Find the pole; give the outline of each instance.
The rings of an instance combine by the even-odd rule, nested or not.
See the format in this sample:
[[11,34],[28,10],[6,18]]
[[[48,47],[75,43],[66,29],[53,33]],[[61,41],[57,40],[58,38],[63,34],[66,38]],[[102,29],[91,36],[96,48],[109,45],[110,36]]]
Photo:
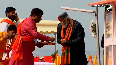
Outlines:
[[98,16],[98,7],[96,7],[96,15],[95,13],[96,18],[96,22],[97,34],[97,49],[98,61],[98,65],[102,65],[100,63],[100,50],[99,37],[99,29]]
[[54,34],[55,36],[55,53],[56,51],[56,33]]
[[61,9],[67,10],[78,11],[91,13],[95,13],[96,12],[92,10],[80,9],[67,7],[61,7]]

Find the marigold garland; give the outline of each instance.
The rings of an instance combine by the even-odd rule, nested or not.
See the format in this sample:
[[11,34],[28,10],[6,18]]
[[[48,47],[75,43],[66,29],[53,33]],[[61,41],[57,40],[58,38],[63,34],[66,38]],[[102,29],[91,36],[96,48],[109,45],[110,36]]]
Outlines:
[[[70,21],[70,23],[68,27],[67,28],[65,37],[64,34],[63,25],[62,28],[61,35],[63,39],[70,41],[69,40],[71,36],[72,30],[71,22],[71,18]],[[68,37],[68,38],[67,39],[67,37]]]
[[54,58],[50,60],[54,61],[56,58],[56,54],[58,54],[58,50],[56,51],[51,55],[51,56]]

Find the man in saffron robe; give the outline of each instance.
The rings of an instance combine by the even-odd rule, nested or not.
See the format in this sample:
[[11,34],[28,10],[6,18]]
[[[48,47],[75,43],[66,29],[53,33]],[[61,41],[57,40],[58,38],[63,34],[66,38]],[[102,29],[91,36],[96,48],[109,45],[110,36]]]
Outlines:
[[87,65],[87,59],[85,53],[85,47],[84,38],[85,36],[84,29],[81,24],[77,21],[70,18],[66,12],[62,13],[62,14],[58,16],[58,20],[61,22],[58,24],[57,31],[57,42],[63,46],[62,51],[61,61],[61,65]]
[[52,41],[53,43],[54,39],[55,38],[51,37],[41,34],[38,32],[37,31],[36,23],[40,23],[38,22],[40,21],[43,14],[43,11],[42,10],[38,8],[34,8],[33,10],[32,8],[31,14],[30,16],[20,23],[20,24],[17,29],[17,34],[18,34],[15,42],[12,48],[13,50],[13,52],[10,60],[9,65],[34,65],[34,57],[32,53],[35,49],[35,44],[34,39],[38,39],[44,41],[48,41],[46,42]]
[[10,39],[11,41],[13,36],[14,37],[15,36],[17,31],[17,27],[15,25],[11,25],[7,28],[9,29],[5,32],[0,32],[0,65],[5,65],[3,64],[2,63],[3,60],[2,60],[4,52],[6,51],[6,45]]

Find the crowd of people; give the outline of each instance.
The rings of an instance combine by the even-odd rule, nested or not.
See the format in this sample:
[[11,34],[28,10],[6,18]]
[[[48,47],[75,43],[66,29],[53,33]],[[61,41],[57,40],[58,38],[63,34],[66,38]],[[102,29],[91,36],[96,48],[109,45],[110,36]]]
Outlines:
[[[7,7],[5,12],[6,16],[1,22],[0,20],[0,65],[34,65],[34,60],[33,53],[32,53],[35,49],[35,39],[40,39],[38,40],[49,42],[49,41],[54,42],[55,40],[55,38],[44,35],[38,32],[37,31],[36,23],[39,23],[42,19],[43,11],[39,8],[33,8],[30,14],[30,16],[21,22],[19,19],[17,12],[16,14],[16,9],[12,7]],[[58,19],[60,22],[57,27],[57,40],[58,44],[61,44],[62,46],[61,64],[62,65],[87,65],[87,59],[85,53],[85,44],[84,40],[85,34],[84,29],[80,23],[78,21],[71,19],[67,13],[68,12],[63,12],[62,14],[58,15]],[[11,51],[12,51],[10,59],[8,53],[7,56],[5,57],[5,61],[2,60],[4,52],[9,53]],[[44,46],[44,44],[39,44],[36,46],[40,47]],[[9,42],[10,44],[11,45],[7,46]]]

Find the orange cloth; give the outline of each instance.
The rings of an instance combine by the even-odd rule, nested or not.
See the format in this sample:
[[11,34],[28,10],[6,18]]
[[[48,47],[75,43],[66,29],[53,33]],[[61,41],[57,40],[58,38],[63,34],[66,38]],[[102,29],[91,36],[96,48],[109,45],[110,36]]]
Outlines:
[[4,57],[3,56],[4,50],[5,52],[7,40],[5,40],[2,38],[6,35],[4,34],[9,34],[6,32],[0,32],[0,58]]
[[[15,26],[17,25],[10,20],[8,19],[3,19],[0,23],[5,22],[11,25],[15,25]],[[15,40],[15,37],[12,38],[11,46],[12,46]],[[10,48],[11,48],[11,47],[10,46]]]
[[15,25],[15,26],[17,25],[10,20],[8,19],[3,19],[0,23],[5,22],[6,22],[11,25]]
[[[8,19],[3,19],[0,23],[5,22],[6,22],[11,25],[15,25],[15,26],[17,25],[10,20]],[[11,46],[12,46],[15,40],[15,37],[12,38]],[[6,50],[2,50],[0,51],[4,51]],[[5,47],[6,49],[6,46]],[[10,46],[10,48],[11,48],[11,47]]]
[[22,41],[34,41],[34,38],[31,36],[22,37],[20,34],[21,30],[21,26],[22,24],[26,19],[25,20],[21,22],[17,29],[17,33],[18,33],[17,37],[12,47],[15,51],[14,56],[14,61],[17,60],[23,60],[23,52],[22,45]]
[[[7,53],[7,56],[5,57],[9,58],[9,52],[7,52],[11,50],[7,49],[7,51],[6,49],[7,41],[9,39],[4,40],[3,37],[7,34],[9,33],[6,32],[1,32],[0,35],[1,35],[0,38],[0,57],[2,60],[3,54],[5,51],[5,49]],[[17,25],[10,20],[8,19],[3,19],[0,23],[5,22],[11,25],[15,25],[15,26]],[[15,37],[12,38],[10,49],[13,44],[15,40]],[[4,65],[6,65],[7,62],[6,61]]]
[[53,62],[52,59],[54,58],[51,56],[44,56],[44,61],[47,62]]

